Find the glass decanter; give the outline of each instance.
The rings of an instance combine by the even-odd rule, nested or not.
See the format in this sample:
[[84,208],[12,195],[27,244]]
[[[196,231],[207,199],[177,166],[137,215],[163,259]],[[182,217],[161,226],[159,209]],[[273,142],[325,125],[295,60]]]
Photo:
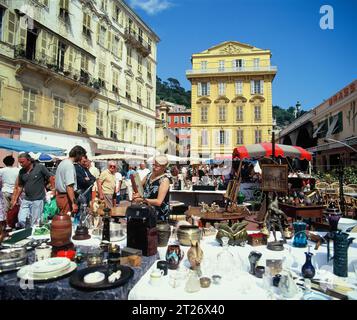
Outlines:
[[237,270],[235,260],[233,254],[229,251],[229,247],[228,243],[229,239],[228,237],[223,237],[221,238],[222,242],[222,250],[217,256],[217,270],[218,274],[222,277],[222,280],[231,280],[233,277],[233,273]]

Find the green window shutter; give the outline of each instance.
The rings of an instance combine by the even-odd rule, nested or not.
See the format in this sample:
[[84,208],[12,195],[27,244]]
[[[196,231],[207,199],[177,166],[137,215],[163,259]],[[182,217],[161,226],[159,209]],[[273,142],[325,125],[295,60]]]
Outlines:
[[14,44],[15,36],[15,28],[16,18],[15,14],[9,11],[8,13],[7,36],[7,42],[11,44]]

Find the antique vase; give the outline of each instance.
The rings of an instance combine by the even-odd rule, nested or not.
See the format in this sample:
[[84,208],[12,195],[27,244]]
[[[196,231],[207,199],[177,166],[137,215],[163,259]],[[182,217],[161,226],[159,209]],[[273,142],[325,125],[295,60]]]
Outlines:
[[255,275],[255,270],[257,262],[261,257],[262,255],[263,254],[257,251],[251,251],[248,257],[250,265],[250,273],[253,275]]
[[311,259],[312,259],[313,253],[307,252],[305,252],[306,260],[303,266],[302,265],[302,270],[301,272],[303,277],[306,278],[312,279],[315,275],[315,268],[313,267]]
[[306,247],[307,245],[307,238],[306,229],[307,225],[305,222],[299,221],[300,222],[295,222],[293,223],[294,233],[293,246],[296,247]]
[[184,256],[184,252],[181,249],[179,245],[168,245],[166,253],[166,260],[168,263],[168,268],[173,270],[177,269],[180,263]]

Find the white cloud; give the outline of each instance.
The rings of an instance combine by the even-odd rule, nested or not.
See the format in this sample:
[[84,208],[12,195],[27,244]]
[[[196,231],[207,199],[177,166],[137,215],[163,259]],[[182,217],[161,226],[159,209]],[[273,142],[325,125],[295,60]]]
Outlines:
[[148,14],[150,15],[154,15],[159,12],[165,10],[169,8],[173,5],[172,3],[166,0],[130,0],[130,5],[131,5],[133,9],[138,8],[142,9],[143,10]]

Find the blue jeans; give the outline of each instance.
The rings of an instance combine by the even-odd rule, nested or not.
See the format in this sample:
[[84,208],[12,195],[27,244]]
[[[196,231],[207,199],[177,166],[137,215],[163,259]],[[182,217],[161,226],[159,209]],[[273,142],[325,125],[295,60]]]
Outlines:
[[30,201],[23,199],[19,210],[18,219],[18,226],[22,228],[25,227],[26,219],[29,215],[31,226],[32,226],[38,222],[41,218],[43,213],[44,202],[45,201],[41,200]]

